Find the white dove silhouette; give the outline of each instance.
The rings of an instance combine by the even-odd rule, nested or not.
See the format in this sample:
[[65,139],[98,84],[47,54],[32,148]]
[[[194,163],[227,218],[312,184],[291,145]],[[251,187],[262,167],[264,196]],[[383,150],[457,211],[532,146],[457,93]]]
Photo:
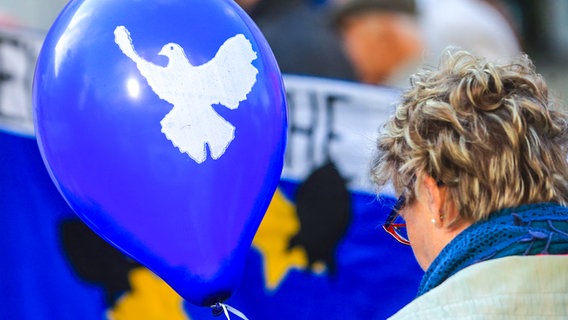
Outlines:
[[241,101],[245,100],[255,83],[258,70],[251,64],[257,57],[249,40],[242,34],[238,34],[225,41],[211,60],[199,66],[193,66],[187,59],[182,47],[175,43],[166,44],[158,54],[168,57],[168,64],[164,67],[149,62],[140,57],[135,51],[129,31],[123,26],[117,26],[114,31],[115,41],[123,53],[135,63],[139,71],[159,98],[172,104],[173,108],[160,122],[164,134],[181,152],[186,153],[199,164],[207,159],[206,145],[208,145],[212,158],[217,159],[222,156],[233,139],[235,127],[216,112],[211,105],[221,104],[230,109],[236,109]]

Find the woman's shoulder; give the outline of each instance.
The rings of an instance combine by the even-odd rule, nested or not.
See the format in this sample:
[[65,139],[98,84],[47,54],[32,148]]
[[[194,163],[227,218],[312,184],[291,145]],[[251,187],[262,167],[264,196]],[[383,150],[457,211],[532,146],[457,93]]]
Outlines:
[[513,256],[491,260],[475,264],[462,270],[446,280],[442,284],[416,299],[394,315],[391,319],[453,319],[457,318],[508,319],[529,318],[542,319],[544,314],[553,317],[568,316],[568,277],[558,275],[564,275],[568,273],[568,255],[540,255],[538,256]]

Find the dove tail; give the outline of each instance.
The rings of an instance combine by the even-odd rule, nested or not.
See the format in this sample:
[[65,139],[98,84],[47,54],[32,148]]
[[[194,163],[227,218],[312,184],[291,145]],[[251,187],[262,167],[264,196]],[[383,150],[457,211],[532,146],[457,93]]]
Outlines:
[[183,153],[187,154],[198,163],[204,162],[207,157],[207,146],[213,159],[218,159],[223,155],[231,142],[234,138],[235,127],[219,115],[210,107],[191,108],[187,106],[175,106],[161,121],[162,131],[168,140]]

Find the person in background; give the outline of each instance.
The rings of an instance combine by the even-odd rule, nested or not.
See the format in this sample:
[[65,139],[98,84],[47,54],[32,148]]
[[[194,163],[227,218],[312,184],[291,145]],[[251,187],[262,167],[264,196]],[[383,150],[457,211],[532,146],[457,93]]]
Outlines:
[[306,0],[235,0],[251,17],[265,36],[274,54],[282,73],[306,75],[346,80],[355,80],[354,72],[350,63],[342,50],[340,41],[326,22],[325,16]]
[[398,87],[408,87],[408,76],[420,65],[424,46],[417,19],[417,9],[414,0],[349,0],[338,3],[333,16],[333,24],[343,40],[344,48],[354,67],[359,81],[364,83],[388,85]]
[[423,68],[411,77],[411,87],[405,91],[395,113],[384,125],[377,142],[377,154],[373,163],[372,176],[377,186],[386,186],[390,181],[400,196],[383,228],[401,242],[410,245],[419,264],[425,271],[416,299],[394,315],[392,319],[451,319],[476,316],[482,319],[568,317],[568,218],[568,115],[556,106],[542,77],[536,72],[530,59],[525,54],[503,64],[493,63],[460,49],[452,48],[444,51],[438,68]]
[[520,39],[517,34],[515,25],[506,7],[498,0],[417,0],[420,26],[426,46],[425,58],[432,62],[437,61],[441,52],[448,46],[457,46],[466,50],[477,56],[486,58],[492,61],[505,61],[519,55],[521,51]]

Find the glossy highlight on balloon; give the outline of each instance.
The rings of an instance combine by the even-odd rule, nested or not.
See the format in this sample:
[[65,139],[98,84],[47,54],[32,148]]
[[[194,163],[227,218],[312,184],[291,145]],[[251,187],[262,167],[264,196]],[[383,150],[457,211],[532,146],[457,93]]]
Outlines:
[[280,72],[268,44],[254,23],[232,0],[116,0],[110,1],[84,0],[70,2],[51,27],[38,58],[33,89],[35,130],[42,157],[52,179],[65,199],[83,221],[103,238],[157,274],[185,299],[194,304],[208,306],[224,301],[230,297],[239,283],[247,252],[279,181],[286,142],[286,101]]

